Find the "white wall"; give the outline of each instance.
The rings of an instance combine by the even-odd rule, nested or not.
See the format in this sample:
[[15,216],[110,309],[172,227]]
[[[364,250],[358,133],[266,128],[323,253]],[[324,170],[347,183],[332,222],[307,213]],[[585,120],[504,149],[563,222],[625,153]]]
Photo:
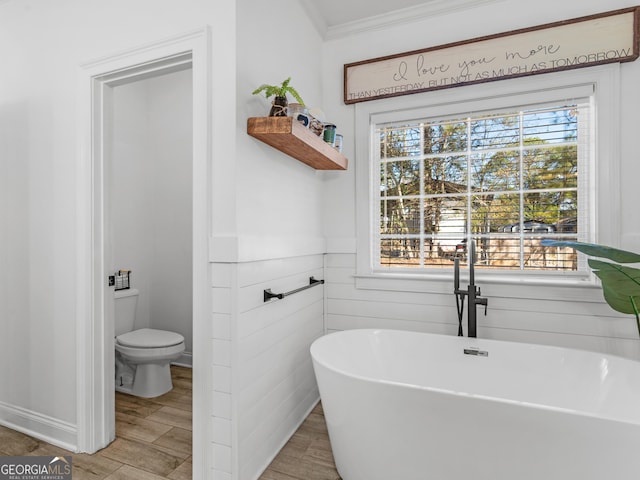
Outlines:
[[131,286],[140,290],[135,328],[147,327],[178,332],[185,337],[186,354],[192,352],[192,127],[192,75],[189,69],[114,87],[113,92],[113,126],[112,168],[109,175],[114,269],[131,269]]
[[281,239],[294,237],[304,241],[305,237],[323,237],[322,224],[323,205],[322,200],[323,174],[286,155],[274,152],[272,148],[245,134],[247,117],[267,116],[272,98],[268,100],[262,95],[251,96],[252,91],[262,84],[279,84],[288,77],[292,77],[291,84],[301,95],[307,105],[323,108],[321,62],[321,39],[298,3],[280,0],[273,2],[239,2],[238,15],[242,20],[238,25],[238,50],[237,54],[238,104],[237,206],[239,235],[261,235],[256,248],[266,248],[265,243],[278,245]]
[[[77,198],[80,189],[76,167],[88,155],[79,148],[78,101],[78,70],[88,62],[208,26],[211,32],[211,142],[209,231],[211,286],[212,336],[203,369],[194,371],[197,392],[211,399],[207,418],[194,418],[195,423],[210,425],[207,445],[194,445],[194,454],[206,448],[207,479],[256,478],[318,398],[307,360],[301,359],[311,340],[322,332],[320,312],[322,286],[261,309],[258,317],[249,313],[262,298],[245,300],[239,292],[254,289],[244,270],[254,270],[259,281],[277,288],[297,288],[310,271],[321,277],[319,257],[324,251],[322,190],[325,176],[246,135],[246,117],[266,115],[268,101],[250,94],[260,83],[277,83],[291,75],[293,84],[310,104],[322,107],[321,39],[297,1],[239,2],[232,0],[148,0],[100,2],[96,0],[11,0],[0,4],[0,56],[3,60],[3,77],[0,87],[0,152],[1,237],[0,262],[5,274],[0,278],[2,335],[0,341],[0,421],[6,423],[18,411],[27,431],[43,437],[41,418],[55,426],[51,440],[73,448],[77,438],[76,401],[76,306],[83,301],[77,298],[74,274],[78,269]],[[238,378],[251,372],[261,354],[270,382],[241,384]],[[238,328],[265,321],[251,336],[246,338]],[[243,420],[247,414],[261,417],[254,430]],[[272,431],[268,418],[278,419],[279,425]],[[262,395],[262,402],[250,405],[255,397]]]
[[[204,1],[147,0],[104,2],[89,0],[61,0],[54,3],[42,0],[17,0],[0,3],[0,55],[7,70],[0,84],[0,116],[3,128],[0,134],[0,196],[0,219],[2,223],[0,262],[5,273],[0,281],[0,320],[3,333],[0,340],[0,421],[73,449],[77,443],[76,360],[77,345],[76,324],[90,320],[77,318],[77,305],[86,301],[77,297],[78,246],[79,190],[77,166],[88,158],[89,151],[82,151],[80,134],[86,127],[78,124],[79,74],[82,64],[209,26],[212,45],[225,45],[211,50],[210,64],[215,66],[216,75],[211,76],[211,120],[214,127],[210,171],[214,173],[209,233],[234,229],[236,210],[222,207],[214,212],[213,205],[227,206],[235,191],[235,183],[217,173],[229,171],[235,154],[235,0]],[[197,373],[199,394],[210,399],[211,360],[203,362],[208,367]],[[212,457],[209,444],[194,446],[194,454],[207,447],[206,459]],[[200,424],[207,424],[210,418],[196,418]]]
[[[228,393],[214,380],[214,406],[230,404],[232,434],[216,443],[215,451],[219,458],[230,458],[234,478],[250,480],[258,477],[319,399],[310,360],[309,347],[312,341],[323,333],[323,286],[317,286],[284,299],[263,303],[263,289],[270,288],[275,292],[286,292],[307,284],[310,276],[322,279],[324,244],[322,219],[324,207],[322,197],[325,175],[246,135],[246,118],[253,116],[266,116],[270,104],[264,97],[252,96],[251,92],[262,83],[277,84],[291,76],[291,83],[300,93],[306,104],[322,107],[321,39],[298,2],[279,0],[273,2],[239,2],[237,66],[238,89],[236,179],[237,234],[231,247],[222,239],[215,239],[213,277],[222,287],[214,288],[214,294],[226,298],[230,293],[228,313],[215,311],[213,327],[215,337],[222,331],[229,336],[214,341],[229,346],[228,359],[223,355],[215,356],[216,368],[230,368],[233,381]],[[214,419],[225,425],[225,417]]]
[[[194,371],[198,390],[211,399],[208,417],[195,420],[210,425],[206,455],[212,469],[208,476],[217,480],[255,478],[317,397],[302,353],[319,331],[319,296],[325,288],[328,298],[325,316],[331,329],[379,325],[447,332],[455,332],[452,299],[445,284],[429,286],[430,293],[356,289],[353,274],[355,263],[355,192],[353,107],[342,105],[342,67],[345,63],[632,5],[621,0],[562,3],[545,0],[528,5],[512,0],[353,36],[324,43],[298,3],[279,0],[271,2],[223,0],[114,0],[108,3],[91,0],[11,0],[0,4],[0,56],[3,60],[3,76],[0,85],[0,267],[4,273],[0,280],[0,422],[18,419],[33,433],[42,433],[42,424],[52,425],[53,439],[73,445],[76,435],[76,285],[73,276],[77,269],[77,162],[86,152],[78,151],[77,71],[85,62],[207,26],[211,26],[211,203],[210,207],[211,347],[203,371]],[[572,290],[542,304],[535,299],[549,290],[512,286],[512,299],[493,300],[499,287],[487,285],[482,291],[491,297],[488,337],[588,346],[626,354],[638,344],[633,333],[600,302],[585,302]],[[352,160],[348,172],[317,172],[246,135],[246,117],[265,115],[269,103],[249,93],[261,83],[277,83],[289,76],[308,104],[320,106],[345,136],[345,155]],[[621,190],[623,219],[622,246],[640,251],[634,186],[640,165],[635,159],[635,105],[639,104],[640,61],[622,65],[623,129]],[[328,250],[324,272],[330,284],[268,305],[260,305],[261,288],[295,289],[310,271],[320,276],[318,257]],[[265,368],[265,383],[251,381],[257,362]],[[272,431],[268,416],[283,422]]]
[[[456,335],[457,321],[451,278],[441,281],[388,281],[384,285],[356,279],[356,184],[355,169],[351,168],[346,174],[329,176],[325,185],[325,229],[329,253],[326,259],[327,325],[330,330],[363,327],[388,327],[442,333]],[[353,162],[361,152],[355,151],[355,106],[343,105],[343,64],[356,61],[440,45],[635,5],[632,1],[606,1],[591,0],[575,3],[548,0],[532,3],[502,0],[467,11],[459,11],[389,27],[361,32],[345,38],[335,38],[326,42],[323,51],[325,107],[345,136],[345,153]],[[478,317],[478,334],[482,337],[576,347],[612,353],[640,359],[640,344],[634,317],[617,314],[604,303],[599,289],[593,289],[492,283],[480,274],[476,277],[489,301],[488,315]],[[640,213],[637,208],[637,190],[636,183],[640,170],[635,146],[638,126],[636,109],[640,101],[640,61],[621,64],[621,172],[620,179],[621,205],[611,206],[621,211],[622,229],[619,235],[620,247],[640,252]]]

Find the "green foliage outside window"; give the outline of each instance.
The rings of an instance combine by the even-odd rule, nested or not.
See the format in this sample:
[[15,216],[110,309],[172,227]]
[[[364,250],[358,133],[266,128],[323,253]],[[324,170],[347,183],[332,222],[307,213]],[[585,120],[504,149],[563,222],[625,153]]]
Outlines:
[[[524,268],[522,251],[533,247],[522,239],[530,224],[548,230],[544,233],[575,236],[578,213],[578,148],[577,109],[574,105],[512,113],[443,121],[426,121],[409,125],[395,125],[380,129],[380,219],[381,263],[406,267],[442,264],[442,260],[456,253],[454,242],[475,236],[483,250],[485,265],[499,267],[510,262]],[[544,269],[575,269],[575,254],[569,254],[561,263],[545,261]],[[504,239],[509,236],[520,239],[518,249]]]

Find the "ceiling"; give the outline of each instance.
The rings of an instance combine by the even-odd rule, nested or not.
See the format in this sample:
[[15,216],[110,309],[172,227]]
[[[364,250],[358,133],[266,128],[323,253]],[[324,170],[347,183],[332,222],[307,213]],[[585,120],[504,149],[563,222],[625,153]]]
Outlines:
[[[402,23],[420,18],[445,14],[453,11],[469,9],[485,4],[506,1],[503,0],[341,0],[299,0],[320,33],[325,39],[346,36],[360,31],[377,28],[396,23]],[[0,4],[9,3],[14,0],[0,0]]]
[[438,0],[396,0],[392,1],[382,0],[352,0],[348,1],[340,0],[323,0],[321,3],[321,13],[328,27],[333,27],[343,24],[383,15],[400,10],[425,4],[433,4]]
[[484,4],[498,2],[502,0],[357,0],[302,0],[303,5],[319,31],[326,38],[345,36],[355,32],[410,20],[422,17],[439,15],[453,11],[473,8]]

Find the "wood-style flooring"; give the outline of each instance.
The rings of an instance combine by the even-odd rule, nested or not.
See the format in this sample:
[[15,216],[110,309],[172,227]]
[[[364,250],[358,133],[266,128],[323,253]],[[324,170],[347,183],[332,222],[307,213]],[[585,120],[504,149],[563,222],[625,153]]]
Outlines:
[[[190,480],[192,476],[192,382],[191,369],[172,366],[173,391],[152,400],[116,393],[116,440],[106,448],[94,454],[76,454],[4,427],[0,426],[0,456],[60,456],[73,455],[73,480]],[[340,480],[334,463],[321,404],[318,404],[261,476],[259,480]]]
[[337,480],[341,479],[336,469],[332,453],[323,412],[322,405],[318,404],[313,410],[294,434],[285,445],[262,475],[259,480]]
[[181,480],[191,480],[192,474],[192,370],[188,368],[171,366],[174,389],[162,396],[151,399],[135,397],[116,392],[116,440],[95,454],[76,454],[4,427],[0,426],[0,456],[61,456],[72,455],[72,480],[160,480],[164,479]]

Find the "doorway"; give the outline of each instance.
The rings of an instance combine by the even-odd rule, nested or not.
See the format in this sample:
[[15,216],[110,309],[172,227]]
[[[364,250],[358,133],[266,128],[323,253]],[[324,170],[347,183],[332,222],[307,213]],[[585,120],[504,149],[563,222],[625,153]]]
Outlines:
[[134,82],[190,70],[192,75],[192,88],[191,189],[191,276],[193,395],[193,479],[204,478],[209,468],[205,451],[208,443],[206,426],[207,408],[210,403],[210,370],[205,354],[210,336],[208,324],[209,303],[208,280],[208,230],[211,192],[208,174],[210,161],[209,144],[210,120],[207,106],[210,98],[209,59],[209,30],[203,29],[198,31],[83,65],[81,76],[79,123],[83,132],[79,153],[78,176],[78,208],[79,212],[78,267],[77,367],[78,391],[77,401],[78,417],[77,445],[80,452],[92,453],[107,446],[115,437],[113,288],[108,286],[107,276],[113,274],[114,242],[109,222],[112,217],[109,186],[109,161],[113,156],[114,89]]
[[[169,69],[162,69],[153,75],[112,86],[109,110],[110,124],[105,126],[109,134],[105,150],[104,171],[105,210],[109,216],[104,218],[106,244],[104,264],[110,272],[125,271],[129,286],[137,291],[137,305],[134,329],[148,328],[176,332],[185,338],[185,354],[176,362],[191,368],[193,347],[192,320],[192,140],[192,72],[190,59],[186,58]],[[123,382],[116,379],[116,388],[122,388]],[[125,331],[119,331],[116,323],[116,335]]]

